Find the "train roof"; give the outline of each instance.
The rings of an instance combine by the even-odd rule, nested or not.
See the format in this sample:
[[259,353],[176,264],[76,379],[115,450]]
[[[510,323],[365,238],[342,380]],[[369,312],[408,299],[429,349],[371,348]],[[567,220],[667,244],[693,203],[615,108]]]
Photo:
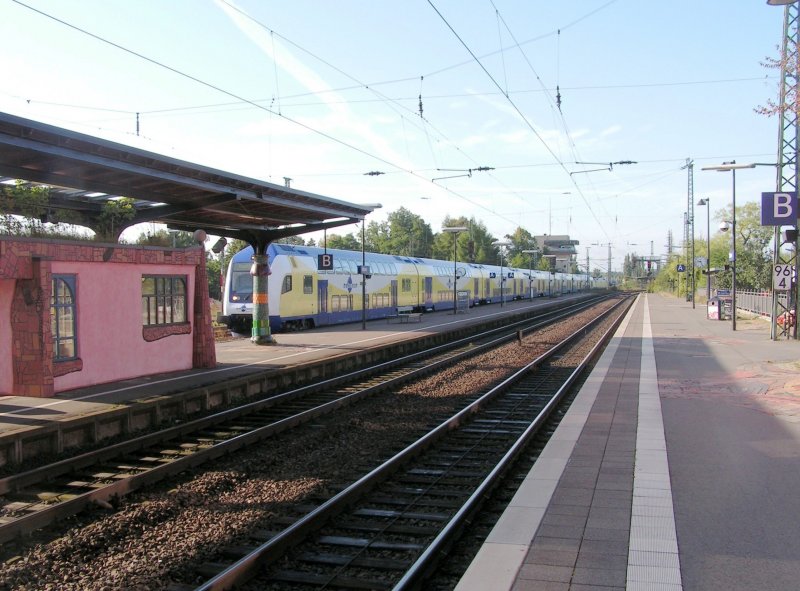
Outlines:
[[[360,262],[362,257],[361,251],[351,251],[339,249],[325,249],[321,247],[278,243],[272,243],[269,248],[269,253],[271,257],[281,254],[296,256],[305,256],[314,258],[326,252],[343,260],[352,260]],[[402,263],[431,266],[453,265],[452,261],[428,258],[365,252],[364,257],[371,262],[394,263]],[[252,255],[252,248],[248,247],[236,253],[231,259],[235,262],[250,262]],[[458,261],[458,266],[474,269],[489,269],[494,270],[499,269],[500,265],[493,265]],[[503,268],[515,272],[520,272],[525,276],[529,276],[529,269],[513,267],[504,264]],[[534,269],[533,274],[548,272]],[[557,275],[571,275],[568,273],[558,272]]]

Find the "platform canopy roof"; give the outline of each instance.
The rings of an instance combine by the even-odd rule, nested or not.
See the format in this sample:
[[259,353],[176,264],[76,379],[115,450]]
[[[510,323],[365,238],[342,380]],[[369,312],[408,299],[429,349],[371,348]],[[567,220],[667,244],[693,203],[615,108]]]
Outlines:
[[211,234],[241,239],[262,245],[275,239],[357,222],[363,219],[375,206],[358,205],[206,167],[0,112],[0,181],[21,180],[29,183],[46,185],[51,188],[48,208],[77,211],[88,218],[99,215],[105,201],[118,197],[134,198],[136,215],[127,225],[145,222],[160,222],[171,228],[191,231],[202,229]]

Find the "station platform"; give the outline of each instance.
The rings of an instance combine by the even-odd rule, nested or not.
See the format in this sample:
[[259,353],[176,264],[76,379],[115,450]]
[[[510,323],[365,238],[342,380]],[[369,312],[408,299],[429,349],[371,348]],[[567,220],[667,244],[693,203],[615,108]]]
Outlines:
[[152,375],[63,392],[49,398],[14,396],[0,396],[0,466],[18,462],[40,455],[58,453],[67,448],[88,445],[100,440],[183,417],[192,412],[208,410],[236,399],[242,401],[261,391],[268,391],[267,380],[302,382],[304,371],[309,375],[332,374],[347,371],[346,359],[358,355],[366,356],[385,347],[409,341],[492,321],[501,322],[512,315],[546,310],[572,300],[582,299],[589,294],[568,294],[557,297],[510,301],[472,308],[454,315],[452,311],[428,312],[416,322],[400,324],[383,319],[319,328],[308,331],[276,334],[274,345],[254,345],[246,335],[216,343],[217,367]]
[[458,585],[456,591],[669,590],[784,590],[800,588],[800,411],[800,341],[770,341],[768,323],[761,319],[738,320],[735,333],[730,322],[707,319],[706,309],[670,296],[640,295],[523,484]]

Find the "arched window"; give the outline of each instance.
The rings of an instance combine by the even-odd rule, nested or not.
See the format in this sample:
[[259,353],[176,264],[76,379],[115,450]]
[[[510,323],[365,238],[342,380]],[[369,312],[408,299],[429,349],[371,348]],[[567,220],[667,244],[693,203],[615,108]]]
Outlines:
[[53,275],[51,295],[51,331],[53,339],[53,356],[55,361],[71,360],[77,358],[76,304],[75,289],[76,279],[74,275]]

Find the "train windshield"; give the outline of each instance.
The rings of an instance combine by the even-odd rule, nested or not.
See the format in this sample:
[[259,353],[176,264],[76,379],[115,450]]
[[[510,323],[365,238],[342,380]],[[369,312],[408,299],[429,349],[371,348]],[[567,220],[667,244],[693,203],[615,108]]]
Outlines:
[[253,278],[250,274],[251,263],[233,263],[231,270],[230,300],[234,302],[251,302],[253,290]]

